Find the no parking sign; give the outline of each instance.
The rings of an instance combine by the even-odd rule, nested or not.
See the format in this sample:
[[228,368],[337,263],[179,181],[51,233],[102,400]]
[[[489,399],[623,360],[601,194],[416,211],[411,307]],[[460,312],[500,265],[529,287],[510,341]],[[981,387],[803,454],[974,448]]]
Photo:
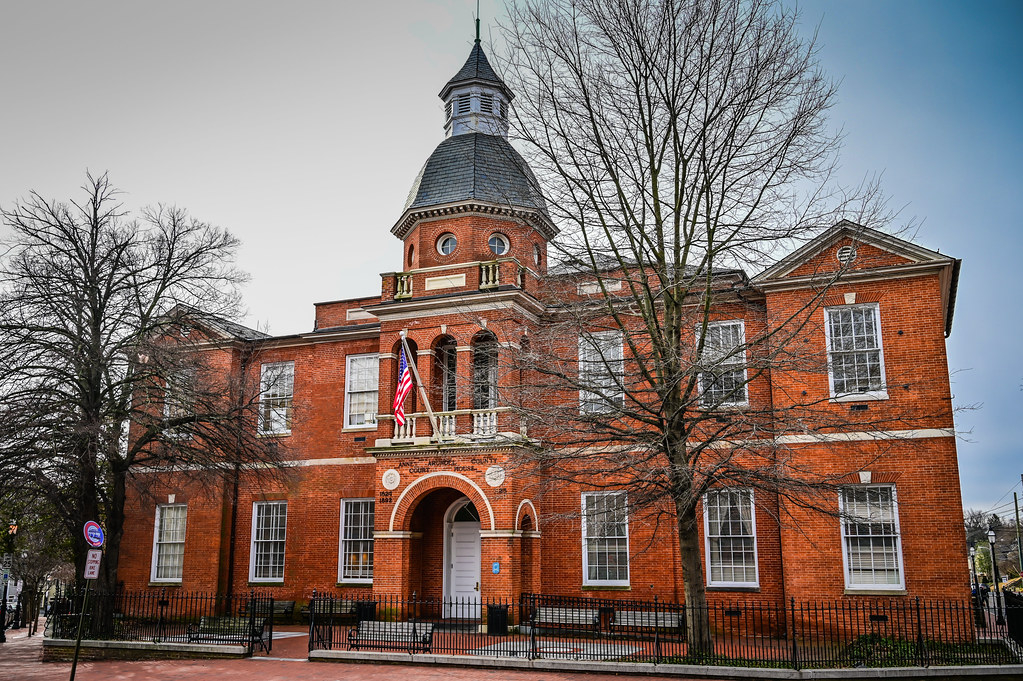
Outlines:
[[105,539],[103,531],[100,525],[94,521],[89,521],[85,523],[83,530],[86,541],[89,545],[95,548],[101,548]]

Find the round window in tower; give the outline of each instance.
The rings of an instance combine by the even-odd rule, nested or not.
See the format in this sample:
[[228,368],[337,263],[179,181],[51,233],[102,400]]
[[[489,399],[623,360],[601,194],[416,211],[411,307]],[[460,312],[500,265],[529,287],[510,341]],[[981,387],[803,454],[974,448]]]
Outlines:
[[414,260],[414,255],[415,249],[414,245],[410,245],[408,249],[407,266],[412,267]]
[[488,242],[490,250],[495,254],[499,256],[504,255],[509,252],[509,242],[506,236],[500,233],[496,233],[491,235]]
[[457,246],[457,239],[453,234],[445,233],[438,238],[437,247],[438,252],[443,255],[449,255],[453,253]]
[[542,257],[541,253],[541,249],[539,245],[534,244],[533,251],[533,255],[534,261],[537,266],[540,266]]

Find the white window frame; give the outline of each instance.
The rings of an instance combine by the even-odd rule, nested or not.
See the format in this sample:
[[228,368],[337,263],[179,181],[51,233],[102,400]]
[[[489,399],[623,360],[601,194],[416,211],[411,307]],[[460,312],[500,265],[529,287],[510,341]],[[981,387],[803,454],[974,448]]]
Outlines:
[[[378,353],[351,354],[346,357],[345,376],[344,419],[343,430],[370,430],[378,428],[378,413],[374,412],[372,421],[360,424],[350,424],[352,401],[351,396],[353,392],[361,394],[375,392],[376,396],[372,403],[376,405],[379,410],[379,365],[380,361]],[[352,363],[359,360],[365,360],[375,368],[377,378],[375,391],[365,390],[352,391]]]
[[[181,583],[183,578],[184,550],[187,534],[187,504],[162,504],[156,506],[150,581],[160,583]],[[181,561],[180,565],[181,573],[174,577],[158,577],[160,569],[160,546],[169,544],[181,545]],[[181,539],[172,541],[161,541],[161,525],[167,509],[183,509],[184,513],[182,520]]]
[[[832,401],[841,402],[880,400],[888,399],[886,374],[884,361],[883,338],[878,302],[864,304],[832,306],[824,309],[825,321],[824,327],[825,331],[828,367],[829,392]],[[881,382],[880,388],[860,392],[842,393],[836,392],[833,366],[833,350],[831,332],[831,314],[843,311],[847,311],[852,309],[870,309],[873,314]]]
[[[510,240],[503,233],[495,232],[488,237],[488,247],[493,254],[498,257],[504,257],[510,252]],[[492,243],[495,239],[501,246],[501,251],[499,254],[494,248],[494,244]]]
[[[272,583],[283,583],[285,574],[286,556],[287,512],[288,503],[285,499],[275,501],[261,501],[253,502],[250,541],[249,582]],[[283,506],[284,510],[284,523],[280,530],[282,535],[280,539],[271,539],[265,540],[257,539],[257,524],[259,508],[272,505]],[[279,569],[280,574],[271,576],[256,576],[257,543],[269,543],[279,541],[285,545],[281,553],[281,561]]]
[[[375,520],[375,498],[370,498],[341,499],[340,510],[339,537],[338,572],[338,583],[356,583],[371,584],[373,580],[372,575],[374,564],[374,553],[375,543],[373,537],[373,527],[372,520]],[[369,538],[346,538],[346,509],[350,506],[356,504],[372,504],[370,517]],[[346,546],[359,543],[369,541],[369,577],[353,577],[345,575],[345,566]]]
[[[609,330],[581,334],[578,340],[577,371],[580,386],[579,395],[579,404],[580,414],[599,414],[614,411],[613,401],[620,409],[624,404],[624,344],[621,330]],[[587,390],[585,386],[593,386],[600,391]]]
[[742,371],[742,379],[743,399],[739,401],[726,401],[715,404],[705,404],[703,378],[705,372],[701,372],[698,378],[698,387],[701,405],[716,407],[736,407],[749,406],[749,392],[746,350],[746,341],[744,320],[740,319],[709,321],[704,339],[704,355],[714,351],[707,348],[707,338],[713,329],[729,326],[739,326],[738,352],[733,348],[726,350],[717,350],[717,356],[708,356],[708,361],[716,363],[714,368],[736,371],[741,367]]
[[[905,591],[905,572],[904,567],[896,488],[894,484],[870,484],[868,485],[851,485],[843,486],[839,491],[839,506],[841,530],[843,569],[845,588],[850,591]],[[894,528],[894,535],[889,534],[871,535],[848,535],[847,530],[847,525],[852,519],[846,515],[845,491],[856,489],[876,489],[886,488],[891,490],[892,515]],[[898,572],[898,583],[869,583],[853,582],[849,551],[849,540],[859,537],[873,537],[894,537],[895,551],[895,567]]]
[[[195,367],[186,367],[173,372],[167,376],[165,386],[163,412],[165,420],[187,416],[194,415],[194,396],[193,392],[197,373]],[[164,430],[164,436],[178,440],[189,440],[193,436],[191,430],[180,430],[178,427]]]
[[[266,362],[261,365],[259,406],[258,417],[258,434],[263,435],[291,435],[291,425],[294,395],[295,361]],[[264,407],[272,400],[274,404],[268,408],[275,410],[275,415],[268,419]],[[276,414],[282,406],[284,411],[283,423],[279,423],[280,417]]]
[[[629,510],[627,492],[618,490],[604,491],[583,492],[581,496],[582,574],[582,586],[629,586],[631,573],[631,556],[629,546]],[[620,496],[624,501],[624,523],[625,533],[623,537],[610,537],[614,539],[624,539],[625,545],[624,550],[626,558],[625,570],[627,576],[623,579],[590,579],[589,574],[589,549],[588,544],[591,539],[596,540],[605,539],[609,537],[589,537],[587,525],[587,498],[601,496]]]
[[[727,487],[710,490],[703,498],[704,531],[707,585],[713,587],[739,587],[744,588],[759,587],[759,561],[756,522],[756,506],[754,500],[754,490],[750,488],[731,488]],[[736,492],[748,494],[751,523],[751,532],[753,561],[754,577],[753,581],[729,581],[713,579],[712,561],[713,555],[712,540],[724,538],[747,538],[746,535],[712,535],[710,529],[710,520],[708,503],[711,495]]]

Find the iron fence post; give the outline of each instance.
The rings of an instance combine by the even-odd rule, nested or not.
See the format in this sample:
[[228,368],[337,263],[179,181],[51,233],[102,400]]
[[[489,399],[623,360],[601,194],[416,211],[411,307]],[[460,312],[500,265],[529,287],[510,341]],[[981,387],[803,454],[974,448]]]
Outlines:
[[791,652],[791,656],[792,668],[796,670],[800,669],[799,665],[798,650],[796,638],[796,624],[795,601],[793,596],[790,601],[791,605],[791,639],[792,643]]
[[530,646],[529,659],[536,659],[536,594],[530,594]]
[[308,651],[312,651],[314,648],[315,614],[316,610],[316,603],[317,595],[316,590],[314,587],[309,605],[309,629],[307,645]]
[[248,640],[248,654],[251,656],[254,652],[254,646],[252,638],[252,633],[255,621],[255,597],[254,590],[250,588],[250,592],[248,604],[249,633]]
[[660,626],[659,628],[658,603],[658,596],[654,595],[654,626],[655,648],[655,664],[661,663],[662,654],[659,634]]
[[918,595],[915,600],[915,605],[917,625],[917,649],[920,666],[927,667],[927,651],[922,632],[922,624],[920,598]]

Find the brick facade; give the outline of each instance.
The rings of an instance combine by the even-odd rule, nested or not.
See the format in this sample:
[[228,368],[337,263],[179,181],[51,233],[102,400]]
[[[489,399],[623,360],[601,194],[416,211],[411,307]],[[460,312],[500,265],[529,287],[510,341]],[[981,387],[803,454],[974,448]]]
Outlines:
[[[380,295],[317,304],[312,332],[262,340],[248,378],[256,386],[263,363],[294,362],[291,430],[274,434],[291,464],[278,475],[245,472],[202,484],[181,474],[139,473],[130,494],[119,576],[127,587],[238,592],[257,588],[283,599],[308,600],[316,588],[360,599],[372,596],[517,598],[523,592],[614,598],[682,600],[683,580],[672,509],[637,509],[628,519],[628,580],[615,586],[585,585],[580,503],[587,486],[566,484],[545,492],[542,472],[520,466],[516,448],[538,433],[556,434],[556,424],[527,424],[474,389],[474,361],[496,340],[494,373],[505,405],[518,399],[520,377],[508,359],[550,311],[543,302],[551,225],[542,212],[467,198],[464,202],[406,213],[393,230],[404,242],[400,269],[382,276]],[[761,413],[788,413],[797,408],[831,436],[822,439],[791,428],[777,436],[787,457],[809,473],[838,476],[835,485],[878,486],[895,490],[899,589],[848,589],[840,517],[805,507],[784,496],[754,489],[756,584],[708,587],[711,601],[894,597],[960,598],[968,594],[964,534],[945,343],[954,302],[957,260],[845,222],[752,280],[745,298],[722,296],[711,319],[743,321],[747,338],[777,332],[792,361],[775,363],[748,384],[749,404]],[[835,397],[828,379],[827,310],[876,308],[883,356],[884,395]],[[372,500],[372,582],[342,575],[342,531],[345,500]],[[152,581],[157,505],[185,504],[187,513],[182,572],[179,580]],[[366,376],[347,376],[351,356],[376,355],[377,422],[346,423],[346,408]],[[398,429],[391,409],[403,334],[436,415],[431,416],[418,389],[406,401],[409,424]],[[286,501],[283,552],[270,531],[258,540],[271,577],[254,578],[254,504]],[[478,553],[451,545],[452,518],[469,501],[479,518]],[[367,559],[370,546],[348,536],[352,567]],[[439,408],[447,379],[455,393],[453,411]],[[437,240],[450,233],[459,244],[451,254],[441,253]],[[456,556],[471,575],[463,588],[452,567]],[[225,351],[222,371],[241,372],[240,363]],[[444,352],[454,353],[455,376],[445,379]],[[508,251],[494,253],[489,241],[502,234]],[[839,493],[832,490],[820,504],[838,509]],[[569,278],[571,295],[588,295]],[[560,396],[577,411],[577,395]],[[854,247],[855,259],[839,262]]]

